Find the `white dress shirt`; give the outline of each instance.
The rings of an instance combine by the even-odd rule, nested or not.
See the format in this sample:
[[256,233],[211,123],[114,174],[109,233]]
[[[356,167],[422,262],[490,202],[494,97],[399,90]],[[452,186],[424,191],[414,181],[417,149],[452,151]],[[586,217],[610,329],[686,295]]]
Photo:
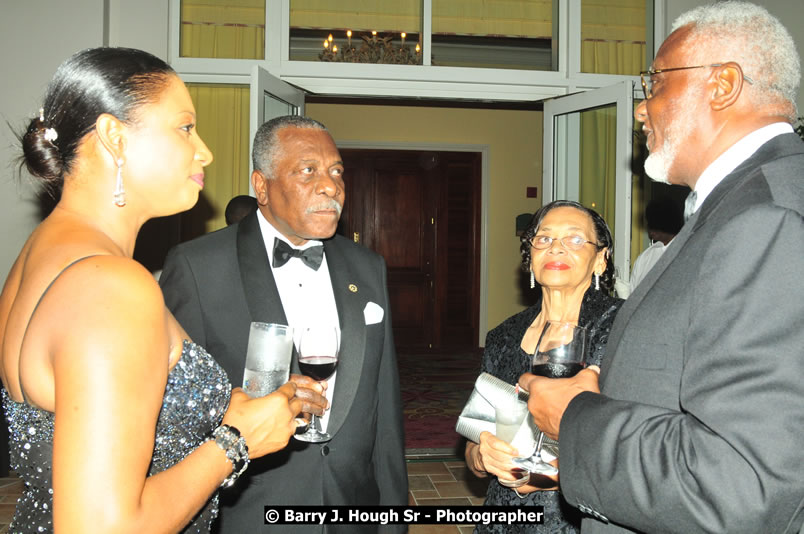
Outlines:
[[637,285],[641,282],[656,263],[664,252],[666,247],[662,241],[656,241],[639,255],[635,261],[632,269],[630,281],[630,289],[629,294],[633,292]]
[[[308,325],[323,325],[330,324],[339,331],[339,319],[325,253],[319,270],[314,270],[306,265],[300,258],[292,257],[281,267],[273,267],[273,250],[275,238],[280,238],[292,248],[302,250],[313,246],[322,245],[322,241],[310,240],[300,247],[294,245],[268,222],[259,210],[257,217],[283,308],[289,325],[293,328],[295,345],[298,350],[302,329]],[[326,397],[331,405],[337,372],[327,380]],[[330,413],[328,409],[319,420],[322,430],[326,430]]]
[[771,139],[779,135],[793,132],[792,126],[785,122],[777,122],[758,129],[744,137],[729,148],[707,167],[698,179],[694,188],[697,196],[694,206],[693,213],[700,207],[706,198],[717,185],[731,172],[750,157],[763,145]]

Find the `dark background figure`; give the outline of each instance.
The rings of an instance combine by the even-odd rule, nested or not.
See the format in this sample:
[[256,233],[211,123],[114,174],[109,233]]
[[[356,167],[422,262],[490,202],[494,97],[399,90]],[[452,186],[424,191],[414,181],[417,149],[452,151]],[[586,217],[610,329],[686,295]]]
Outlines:
[[257,210],[258,206],[256,198],[249,195],[239,195],[232,198],[227,204],[224,215],[227,226],[234,224],[238,222],[251,213]]
[[794,42],[782,24],[761,7],[745,2],[719,2],[694,9],[678,17],[645,77],[645,99],[635,109],[635,118],[644,124],[650,155],[644,167],[652,178],[690,187],[695,194],[691,216],[652,270],[625,303],[614,322],[599,377],[593,370],[583,370],[572,378],[555,380],[525,374],[519,381],[531,391],[529,407],[539,428],[560,441],[560,485],[566,500],[590,516],[582,522],[583,533],[646,532],[800,533],[804,527],[804,342],[802,282],[804,267],[804,144],[792,128],[796,115],[795,97],[800,80],[800,62]]
[[[382,527],[350,525],[307,526],[301,527],[263,525],[264,505],[405,505],[408,501],[399,381],[386,283],[386,264],[381,256],[341,236],[334,235],[345,197],[342,159],[329,133],[318,121],[290,115],[262,124],[254,139],[252,184],[260,208],[239,223],[175,247],[167,256],[161,281],[167,304],[190,335],[204,343],[228,373],[234,385],[242,382],[250,321],[260,321],[291,325],[298,332],[307,324],[329,324],[341,329],[339,364],[326,392],[332,406],[321,420],[323,429],[333,436],[330,442],[313,444],[293,440],[286,450],[268,461],[252,463],[243,481],[221,497],[220,533],[239,534],[246,532],[346,532],[404,531],[404,525]],[[317,253],[318,262],[310,266],[295,254]],[[292,372],[300,372],[294,356]]]
[[[631,293],[659,259],[671,241],[680,230],[683,225],[683,210],[682,206],[669,197],[665,196],[650,200],[645,209],[645,220],[648,236],[652,244],[639,255],[634,263],[629,281],[630,289],[629,294]],[[628,295],[619,295],[625,299]]]

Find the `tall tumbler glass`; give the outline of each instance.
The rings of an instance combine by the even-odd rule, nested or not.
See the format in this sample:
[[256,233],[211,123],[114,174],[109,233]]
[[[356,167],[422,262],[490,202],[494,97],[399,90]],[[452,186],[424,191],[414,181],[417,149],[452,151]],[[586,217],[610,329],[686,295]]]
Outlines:
[[273,392],[289,380],[293,343],[292,327],[271,323],[251,322],[243,383],[244,390],[252,397],[261,397]]

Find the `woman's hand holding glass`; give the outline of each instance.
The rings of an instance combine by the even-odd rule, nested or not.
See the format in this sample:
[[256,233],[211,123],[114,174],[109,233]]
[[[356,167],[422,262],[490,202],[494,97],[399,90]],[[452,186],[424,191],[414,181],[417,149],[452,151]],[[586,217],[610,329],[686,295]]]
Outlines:
[[292,382],[287,382],[271,394],[262,397],[252,398],[242,388],[233,388],[228,408],[223,418],[223,423],[237,428],[241,436],[245,439],[249,452],[249,459],[257,458],[283,449],[295,432],[297,426],[295,419],[302,409],[302,400],[296,397],[296,385]]
[[[527,482],[527,472],[515,466],[512,462],[513,458],[519,456],[519,451],[509,443],[488,432],[483,432],[480,436],[479,443],[476,445],[472,460],[476,471],[488,473],[497,477],[501,484],[511,487],[518,487]],[[522,472],[525,476],[523,480]]]

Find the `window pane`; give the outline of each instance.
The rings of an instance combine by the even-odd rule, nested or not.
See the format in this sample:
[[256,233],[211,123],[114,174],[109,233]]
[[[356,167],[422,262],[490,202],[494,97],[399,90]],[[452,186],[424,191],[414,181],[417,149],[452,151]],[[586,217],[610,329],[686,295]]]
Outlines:
[[580,112],[580,133],[579,202],[595,210],[606,220],[613,235],[615,235],[616,169],[616,106],[614,104]]
[[365,63],[406,64],[421,64],[421,53],[417,51],[422,27],[422,17],[421,0],[396,0],[392,2],[371,2],[364,0],[340,0],[336,2],[321,0],[290,0],[290,59],[304,61],[335,61]]
[[432,24],[432,65],[543,70],[556,70],[554,43],[555,12],[553,0],[500,0],[492,2],[481,0],[432,0],[433,17]]
[[265,0],[181,0],[180,57],[209,58],[260,59],[265,58]]
[[652,35],[652,22],[649,26],[646,21],[652,17],[652,8],[653,0],[582,0],[581,35],[581,71],[588,73],[632,75],[638,75],[640,71],[646,70],[646,44],[649,39],[649,28]]

